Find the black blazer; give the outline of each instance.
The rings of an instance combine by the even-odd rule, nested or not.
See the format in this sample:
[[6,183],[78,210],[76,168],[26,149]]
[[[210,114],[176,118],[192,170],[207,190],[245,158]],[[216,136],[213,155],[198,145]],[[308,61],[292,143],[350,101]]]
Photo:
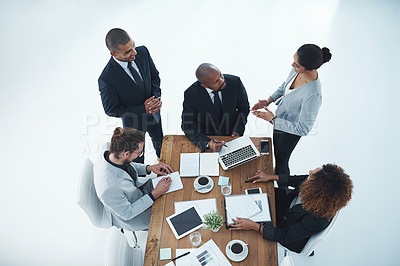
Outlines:
[[[151,57],[148,50],[144,45],[136,48],[137,54],[135,58],[135,62],[139,69],[145,86],[145,91],[139,88],[119,64],[111,57],[101,74],[98,80],[100,94],[104,110],[107,115],[115,117],[121,117],[123,122],[124,127],[132,127],[140,129],[141,124],[147,119],[141,119],[145,116],[151,116],[145,112],[144,101],[152,96],[161,97],[160,81],[159,74]],[[160,121],[160,112],[154,115],[156,121]]]
[[[274,227],[270,224],[265,224],[263,231],[263,238],[269,240],[278,242],[289,249],[295,252],[300,253],[311,236],[323,230],[328,227],[330,220],[325,218],[321,218],[317,217],[302,208],[302,204],[298,204],[283,212],[283,217],[277,217],[277,220],[283,220],[282,224],[278,224],[278,227]],[[280,174],[278,182],[280,186],[290,186],[295,187],[295,190],[291,192],[286,196],[292,200],[299,192],[299,188],[301,184],[309,175],[293,176],[284,175]]]
[[214,135],[229,136],[234,132],[240,133],[238,135],[243,135],[247,121],[247,117],[249,113],[249,104],[246,91],[239,77],[231,75],[224,74],[226,85],[222,92],[223,118],[221,123],[215,115],[215,108],[209,95],[205,88],[197,81],[190,86],[184,93],[184,97],[181,127],[188,139],[196,145],[204,152],[206,149],[206,145],[210,140],[206,135]]

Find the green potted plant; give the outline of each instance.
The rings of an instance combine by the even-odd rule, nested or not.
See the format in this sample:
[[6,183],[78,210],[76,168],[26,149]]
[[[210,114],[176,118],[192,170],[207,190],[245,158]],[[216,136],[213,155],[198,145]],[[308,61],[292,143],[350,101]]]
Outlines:
[[220,215],[219,214],[217,210],[214,210],[204,215],[204,221],[203,223],[209,227],[214,232],[218,232],[218,231],[223,224],[223,217]]

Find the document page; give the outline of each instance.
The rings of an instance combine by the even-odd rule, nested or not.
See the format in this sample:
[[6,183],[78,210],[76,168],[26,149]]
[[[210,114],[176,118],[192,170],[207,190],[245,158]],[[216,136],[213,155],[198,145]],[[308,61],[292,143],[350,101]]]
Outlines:
[[159,181],[163,179],[163,178],[170,177],[172,181],[168,191],[165,193],[168,193],[182,189],[183,189],[183,185],[179,174],[178,172],[173,172],[173,173],[163,176],[152,179],[153,187],[155,188]]
[[[196,265],[192,259],[189,253],[188,255],[187,255],[176,260],[175,261],[175,265],[178,266],[194,266]],[[189,249],[176,249],[176,257],[180,256],[181,255],[186,253],[187,252],[192,252],[196,250],[196,249],[191,248]]]
[[201,153],[200,156],[200,175],[217,176],[219,176],[219,164],[218,160],[219,158],[219,154],[217,153]]
[[180,158],[180,176],[185,177],[194,177],[199,175],[200,163],[200,153],[181,153]]
[[206,199],[190,201],[178,201],[174,203],[175,211],[175,213],[179,212],[190,207],[194,205],[198,207],[199,213],[202,217],[206,214],[212,211],[217,210],[216,199],[217,198],[213,198],[209,199]]
[[[230,196],[225,198],[227,212],[231,218],[235,218],[236,219],[237,217],[244,218],[250,218],[255,215],[262,211],[253,199],[251,195],[236,195],[234,196]],[[231,220],[226,222],[231,223]]]
[[251,194],[251,196],[261,210],[259,213],[249,218],[255,222],[264,222],[271,221],[270,211],[269,206],[268,198],[266,193],[262,193],[260,194]]
[[192,251],[191,252],[188,256],[190,255],[192,263],[191,265],[197,265],[202,266],[207,265],[214,266],[212,265],[219,266],[230,266],[232,265],[225,256],[213,240],[214,239],[210,239],[209,241],[204,244],[200,247]]

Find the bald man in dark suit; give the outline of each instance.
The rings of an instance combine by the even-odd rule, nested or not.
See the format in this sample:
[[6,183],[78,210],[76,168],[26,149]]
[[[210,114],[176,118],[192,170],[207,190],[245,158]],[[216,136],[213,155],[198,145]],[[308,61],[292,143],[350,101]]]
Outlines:
[[206,63],[202,63],[196,71],[197,81],[190,86],[184,93],[184,97],[181,127],[188,139],[203,151],[209,148],[214,151],[219,151],[224,143],[223,141],[213,140],[206,136],[212,135],[221,136],[239,136],[243,135],[249,112],[249,104],[246,91],[239,77],[233,75],[223,74],[216,66]]

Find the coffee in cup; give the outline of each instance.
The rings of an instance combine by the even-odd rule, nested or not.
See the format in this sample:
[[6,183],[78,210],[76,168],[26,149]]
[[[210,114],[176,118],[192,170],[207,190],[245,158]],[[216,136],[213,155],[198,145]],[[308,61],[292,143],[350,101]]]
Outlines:
[[207,185],[209,182],[208,178],[206,177],[201,177],[198,179],[198,183],[203,186]]
[[231,246],[231,250],[233,254],[238,255],[242,254],[242,253],[244,249],[243,245],[240,243],[237,242],[235,243]]

